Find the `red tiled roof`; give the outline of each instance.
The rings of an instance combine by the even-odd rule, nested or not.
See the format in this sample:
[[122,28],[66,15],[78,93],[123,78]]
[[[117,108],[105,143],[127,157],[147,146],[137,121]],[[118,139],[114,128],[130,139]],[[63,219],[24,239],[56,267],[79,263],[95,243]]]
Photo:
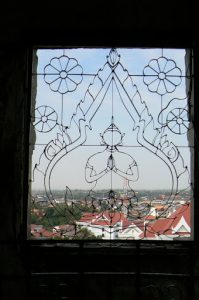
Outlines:
[[185,204],[187,205],[183,205],[176,210],[176,212],[175,212],[169,216],[169,218],[173,218],[174,220],[173,224],[172,225],[174,228],[177,225],[182,216],[183,216],[185,220],[189,227],[191,227],[191,205],[189,204]]
[[41,225],[31,224],[31,235],[36,238],[39,238],[44,237],[49,238],[53,237],[60,236],[60,234],[56,232],[57,233],[55,233],[51,231],[46,230],[43,226],[44,225]]
[[147,226],[147,230],[148,230],[155,233],[160,234],[169,234],[170,231],[171,233],[171,228],[173,221],[174,220],[169,218],[166,218],[162,219],[158,219],[154,224],[150,225]]
[[144,220],[138,220],[140,219],[136,220],[130,220],[124,219],[126,220],[123,220],[122,224],[122,228],[123,230],[126,229],[131,226],[133,227],[137,227],[141,230],[143,231],[144,227]]
[[152,215],[148,215],[145,219],[146,220],[152,220],[156,219],[156,217]]
[[[155,235],[171,235],[173,234],[172,230],[180,221],[183,216],[188,226],[190,227],[190,205],[188,204],[189,205],[184,205],[180,207],[173,213],[168,217],[166,218],[162,218],[158,219],[155,223],[151,224],[148,224],[146,227],[146,232],[140,235],[140,238],[146,237],[145,238],[155,237]],[[177,234],[181,234],[179,233],[177,232]]]
[[89,223],[93,225],[108,226],[113,226],[117,223],[123,221],[125,218],[124,213],[118,212],[113,212],[104,211],[106,212],[96,213],[84,213],[80,220],[77,222],[85,222]]
[[102,226],[114,226],[114,224],[107,221],[100,220],[97,220],[90,223],[93,225]]
[[86,213],[88,212],[84,213],[83,214],[80,220],[78,221],[81,222],[90,222],[100,214],[96,213]]
[[[180,206],[174,213],[172,213],[169,217],[165,218],[160,218],[155,221],[153,216],[149,216],[144,219],[140,220],[141,219],[135,220],[129,220],[125,217],[124,213],[118,212],[111,213],[107,211],[99,213],[84,213],[79,221],[80,222],[85,222],[91,225],[107,227],[105,226],[114,226],[121,221],[122,230],[126,229],[130,226],[136,226],[144,231],[144,221],[146,220],[153,221],[151,224],[151,222],[146,225],[146,229],[140,236],[140,238],[154,238],[159,235],[173,235],[173,230],[180,221],[183,216],[188,226],[190,227],[190,204]],[[182,232],[176,232],[180,235],[184,235],[188,233]]]
[[32,236],[36,238],[42,238],[40,237],[48,238],[59,237],[60,235],[59,233],[55,233],[48,231],[44,229],[42,231],[36,232],[31,232]]

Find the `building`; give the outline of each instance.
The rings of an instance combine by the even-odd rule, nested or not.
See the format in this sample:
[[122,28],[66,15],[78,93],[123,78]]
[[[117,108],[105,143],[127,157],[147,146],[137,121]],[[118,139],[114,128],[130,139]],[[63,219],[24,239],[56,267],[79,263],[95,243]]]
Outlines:
[[107,211],[100,213],[83,213],[81,219],[76,223],[79,228],[86,228],[90,230],[95,236],[101,238],[105,240],[115,240],[119,239],[126,240],[144,239],[153,240],[167,240],[184,239],[189,238],[191,234],[191,230],[190,205],[183,205],[179,207],[174,212],[167,216],[167,218],[150,215],[147,218],[138,220],[128,220],[124,213],[120,213],[116,212],[111,214]]
[[176,211],[172,213],[166,218],[160,218],[152,222],[147,223],[146,226],[146,232],[143,232],[140,236],[141,239],[149,239],[155,240],[153,239],[161,240],[168,239],[172,240],[184,238],[183,239],[189,238],[191,234],[191,205],[183,205],[174,210]]
[[87,213],[83,214],[82,218],[75,224],[83,228],[88,228],[94,235],[106,240],[106,239],[110,240],[121,239],[136,239],[140,235],[142,231],[140,228],[144,228],[143,221],[129,221],[126,217],[124,213],[117,212],[113,213],[106,211],[102,213]]

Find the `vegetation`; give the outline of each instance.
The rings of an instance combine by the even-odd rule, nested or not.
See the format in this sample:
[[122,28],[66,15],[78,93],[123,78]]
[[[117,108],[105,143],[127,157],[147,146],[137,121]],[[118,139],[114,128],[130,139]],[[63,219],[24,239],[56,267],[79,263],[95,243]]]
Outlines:
[[31,216],[31,224],[39,224],[44,226],[45,227],[59,226],[60,225],[66,224],[71,225],[69,224],[74,224],[74,222],[79,220],[84,212],[92,212],[96,211],[92,208],[84,205],[77,204],[79,205],[71,204],[73,205],[61,204],[50,205],[46,205],[36,204],[33,209],[32,207]]

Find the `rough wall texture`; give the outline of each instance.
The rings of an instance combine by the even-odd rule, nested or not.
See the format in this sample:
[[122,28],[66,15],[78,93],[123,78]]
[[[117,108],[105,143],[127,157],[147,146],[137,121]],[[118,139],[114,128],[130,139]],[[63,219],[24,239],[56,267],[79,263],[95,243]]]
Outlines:
[[3,299],[11,299],[17,291],[23,295],[24,283],[20,285],[18,284],[21,280],[20,278],[25,272],[22,254],[17,243],[21,240],[23,217],[24,169],[25,148],[24,133],[26,98],[26,50],[17,51],[12,48],[7,50],[0,50],[0,104],[1,108],[0,119],[0,131],[1,167],[1,193],[0,202],[1,202],[0,217],[0,278],[2,275],[2,288],[0,288],[0,294]]
[[25,120],[26,94],[26,52],[22,50],[18,51],[11,49],[4,51],[0,51],[0,67],[1,71],[0,76],[0,83],[1,87],[0,92],[1,118],[1,132],[0,141],[2,165],[1,164],[2,177],[1,182],[2,186],[1,191],[1,203],[0,220],[1,225],[6,223],[6,227],[0,225],[0,235],[1,239],[16,239],[19,234],[22,220],[21,209],[23,194],[23,177],[24,145],[24,124]]

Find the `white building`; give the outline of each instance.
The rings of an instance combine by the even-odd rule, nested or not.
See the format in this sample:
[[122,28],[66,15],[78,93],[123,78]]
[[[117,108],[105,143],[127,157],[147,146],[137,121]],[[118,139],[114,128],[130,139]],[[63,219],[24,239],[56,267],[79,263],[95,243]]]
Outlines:
[[94,213],[84,213],[82,217],[76,224],[82,228],[86,228],[92,232],[95,236],[99,236],[103,239],[137,239],[142,232],[142,230],[144,227],[144,222],[139,220],[131,221],[126,218],[124,213],[117,212],[113,212],[104,211],[106,212]]

